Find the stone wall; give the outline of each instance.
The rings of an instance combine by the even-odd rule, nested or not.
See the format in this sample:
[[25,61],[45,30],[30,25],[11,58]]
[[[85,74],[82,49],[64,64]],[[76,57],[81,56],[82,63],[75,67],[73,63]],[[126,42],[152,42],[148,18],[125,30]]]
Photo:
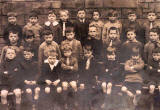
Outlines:
[[2,38],[1,39],[4,27],[7,23],[7,16],[6,16],[9,11],[14,11],[18,13],[18,24],[21,24],[19,25],[24,26],[26,23],[28,18],[28,14],[33,10],[36,10],[39,14],[39,20],[42,25],[47,18],[47,12],[52,9],[54,9],[58,14],[59,9],[61,8],[65,8],[69,10],[70,12],[71,18],[73,21],[76,17],[77,9],[79,7],[85,7],[87,11],[87,17],[90,18],[91,18],[91,13],[94,8],[98,8],[101,12],[102,16],[102,19],[105,19],[108,11],[111,8],[115,8],[119,10],[120,16],[121,19],[125,19],[127,17],[126,15],[126,11],[127,13],[128,9],[134,9],[136,10],[138,15],[138,19],[145,19],[146,14],[149,9],[151,9],[155,8],[158,13],[159,16],[160,14],[160,0],[0,0],[0,46],[1,48],[4,43],[4,42]]

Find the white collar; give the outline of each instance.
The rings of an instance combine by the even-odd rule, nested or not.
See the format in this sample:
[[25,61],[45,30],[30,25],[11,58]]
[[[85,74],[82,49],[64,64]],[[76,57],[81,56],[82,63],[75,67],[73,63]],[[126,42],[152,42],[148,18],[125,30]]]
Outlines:
[[[58,65],[59,61],[60,60],[56,60],[54,64],[53,63],[54,67]],[[50,65],[47,58],[45,61],[44,59],[44,63],[48,63],[50,66],[51,64]]]
[[[51,24],[51,22],[49,21],[45,22],[46,27],[47,26],[50,26]],[[55,26],[59,24],[57,21],[55,21],[53,22],[52,23],[53,26]]]

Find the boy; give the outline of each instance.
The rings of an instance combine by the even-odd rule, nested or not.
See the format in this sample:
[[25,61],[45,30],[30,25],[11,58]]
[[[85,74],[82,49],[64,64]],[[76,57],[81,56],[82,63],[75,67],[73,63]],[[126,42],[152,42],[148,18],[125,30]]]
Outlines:
[[75,21],[74,26],[75,24],[75,29],[76,39],[80,41],[83,47],[84,43],[84,42],[87,38],[88,34],[89,22],[86,18],[86,13],[85,9],[81,8],[80,8],[77,13],[77,16],[79,18]]
[[157,28],[152,28],[149,32],[149,42],[145,44],[144,49],[144,60],[146,64],[150,63],[148,62],[151,61],[152,57],[152,52],[155,47],[156,47],[157,41],[159,41],[159,32]]
[[119,32],[119,39],[121,34],[122,29],[122,25],[120,21],[118,19],[118,14],[116,10],[110,10],[108,14],[109,19],[104,25],[102,35],[102,39],[104,43],[107,39],[108,37],[108,31],[111,27],[115,27],[119,30],[118,34]]
[[104,47],[109,48],[107,47],[111,47],[116,48],[117,51],[119,51],[121,43],[121,41],[118,36],[119,36],[118,29],[115,27],[111,27],[108,31],[108,37],[104,45]]
[[48,21],[45,22],[44,26],[44,30],[51,30],[53,34],[54,40],[56,43],[60,44],[61,42],[62,40],[63,42],[62,32],[61,34],[62,30],[60,24],[58,23],[56,15],[54,11],[49,11],[48,16]]
[[127,40],[122,44],[121,51],[122,55],[121,53],[121,61],[124,62],[132,55],[133,51],[132,52],[133,48],[139,48],[140,51],[138,52],[141,52],[140,54],[142,55],[142,52],[143,51],[141,51],[143,48],[143,46],[141,42],[137,41],[136,36],[135,30],[134,29],[130,29],[130,27],[126,32]]
[[160,22],[157,21],[157,15],[155,11],[156,10],[149,10],[147,15],[147,19],[148,19],[145,23],[144,21],[143,27],[145,31],[145,39],[147,43],[150,39],[149,36],[150,36],[149,33],[152,28],[156,28],[160,26]]
[[45,30],[43,33],[44,40],[46,40],[39,46],[38,57],[39,70],[44,62],[44,60],[48,58],[48,52],[52,50],[54,50],[57,54],[57,59],[60,59],[61,58],[61,54],[58,44],[54,41],[53,40],[54,37],[53,36],[51,31],[49,30]]
[[[123,26],[123,31],[122,29],[124,36],[126,35],[126,31],[128,28],[132,28],[135,29],[137,35],[136,38],[137,40],[144,44],[145,42],[144,32],[141,25],[140,24],[137,20],[137,15],[135,11],[134,10],[130,10],[128,13],[128,18],[126,22],[125,22]],[[123,40],[126,40],[126,38],[125,36]]]
[[[24,26],[23,30],[23,34],[25,34],[28,30],[32,30],[32,31],[34,34],[35,38],[33,39],[35,39],[35,43],[38,47],[40,45],[41,41],[41,35],[40,35],[42,30],[42,26],[39,25],[38,20],[38,15],[34,12],[32,12],[29,16],[29,23],[28,21],[27,25]],[[27,36],[24,36],[24,40],[25,38]]]
[[61,10],[59,11],[60,17],[59,23],[62,29],[62,34],[64,40],[66,35],[65,31],[68,26],[72,25],[74,24],[70,21],[69,20],[69,11],[64,9],[65,10]]
[[125,75],[124,84],[126,88],[127,86],[127,90],[131,95],[130,94],[131,98],[133,95],[134,99],[133,102],[136,106],[137,101],[138,101],[137,99],[138,97],[141,93],[142,84],[143,80],[143,74],[144,62],[141,57],[139,53],[140,50],[137,48],[135,49],[133,49],[133,51],[132,55],[129,60],[128,59],[125,63],[124,69],[125,71]]
[[101,16],[100,12],[98,10],[94,10],[92,14],[92,20],[89,25],[90,26],[94,25],[97,26],[98,33],[96,39],[98,40],[102,40],[102,31],[104,24],[102,21],[101,19],[100,21],[100,16]]
[[3,34],[4,40],[5,40],[7,44],[9,44],[9,40],[8,35],[9,37],[9,32],[14,29],[15,30],[18,32],[19,39],[19,43],[22,39],[22,29],[17,23],[17,13],[13,12],[10,12],[7,14],[8,18],[8,23],[9,21],[8,25],[4,28],[4,33]]
[[21,45],[20,47],[22,51],[23,50],[26,48],[31,48],[29,49],[33,50],[34,54],[34,60],[37,61],[38,61],[38,47],[40,46],[36,45],[35,38],[35,36],[32,30],[27,30],[24,35],[24,40]]
[[[5,58],[4,62],[0,64],[2,65],[0,67],[1,73],[0,77],[1,81],[1,88],[2,90],[6,90],[10,92],[16,90],[14,89],[20,88],[22,87],[21,82],[22,84],[21,76],[20,67],[19,63],[16,58],[16,50],[14,48],[10,47],[6,49]],[[8,96],[9,106],[10,107],[12,108],[10,109],[14,109],[15,107],[14,99],[12,98],[15,98],[11,95],[12,96]]]
[[10,29],[8,38],[9,40],[9,44],[8,45],[3,47],[2,50],[1,54],[0,63],[2,63],[5,57],[5,51],[8,49],[6,48],[13,47],[17,52],[17,57],[19,57],[19,54],[21,50],[19,47],[19,43],[18,42],[19,38],[18,34],[19,35],[17,31],[15,30],[11,30]]
[[103,46],[102,41],[96,39],[97,33],[97,27],[95,26],[90,26],[89,29],[88,35],[89,33],[89,35],[87,39],[86,38],[86,42],[90,42],[93,49],[93,55],[97,61],[101,61],[103,57]]
[[[82,47],[80,41],[76,40],[75,37],[74,27],[67,27],[65,32],[66,34],[66,40],[62,41],[61,43],[61,47],[62,49],[64,45],[67,44],[71,46],[72,48],[72,56],[76,58],[77,58],[78,62],[79,61],[82,59],[82,55],[83,51],[82,53]],[[63,51],[62,52],[63,54]]]

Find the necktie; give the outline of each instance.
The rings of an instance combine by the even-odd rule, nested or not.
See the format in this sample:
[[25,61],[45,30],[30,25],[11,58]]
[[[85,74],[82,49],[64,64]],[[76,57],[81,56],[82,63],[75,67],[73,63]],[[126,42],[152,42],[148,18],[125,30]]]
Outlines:
[[88,70],[90,66],[90,59],[87,59],[86,66],[86,68],[84,69]]
[[65,36],[65,29],[66,25],[65,27],[65,22],[63,22],[63,36]]
[[69,67],[70,63],[69,58],[66,59],[66,63]]
[[154,28],[153,27],[153,23],[151,21],[150,23],[150,29]]
[[113,40],[111,40],[109,46],[110,47],[112,47],[113,43]]

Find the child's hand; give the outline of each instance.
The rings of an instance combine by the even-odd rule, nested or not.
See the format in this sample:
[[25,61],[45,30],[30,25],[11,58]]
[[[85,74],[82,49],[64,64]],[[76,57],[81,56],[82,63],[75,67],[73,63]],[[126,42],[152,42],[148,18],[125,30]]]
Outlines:
[[26,93],[31,94],[32,94],[32,90],[29,88],[27,88],[26,91]]
[[2,72],[6,75],[8,75],[8,71],[6,71]]
[[62,82],[62,84],[63,90],[67,90],[69,85],[68,86],[68,82],[64,81],[66,82]]
[[155,85],[150,85],[149,88],[149,93],[153,94],[155,90]]
[[60,79],[57,80],[53,82],[52,82],[54,86],[56,86],[60,83]]
[[1,93],[1,103],[3,104],[7,104],[7,99],[8,91],[6,90],[2,90]]
[[108,92],[106,90],[106,82],[103,82],[101,86],[104,93]]
[[61,93],[62,91],[62,87],[57,87],[57,93]]
[[45,80],[45,82],[49,85],[53,84],[51,83],[53,82],[49,80]]
[[36,84],[36,81],[31,81],[31,84],[34,85]]
[[77,82],[75,81],[71,81],[70,84],[72,88],[76,91],[77,91]]
[[153,70],[152,66],[149,66],[150,71],[152,68]]
[[157,72],[160,73],[160,69],[158,69]]
[[127,90],[128,89],[124,86],[122,86],[121,91],[126,92]]
[[84,90],[85,88],[85,84],[81,83],[83,84],[80,84],[80,90]]
[[50,92],[50,88],[48,87],[45,88],[45,93],[49,94]]

